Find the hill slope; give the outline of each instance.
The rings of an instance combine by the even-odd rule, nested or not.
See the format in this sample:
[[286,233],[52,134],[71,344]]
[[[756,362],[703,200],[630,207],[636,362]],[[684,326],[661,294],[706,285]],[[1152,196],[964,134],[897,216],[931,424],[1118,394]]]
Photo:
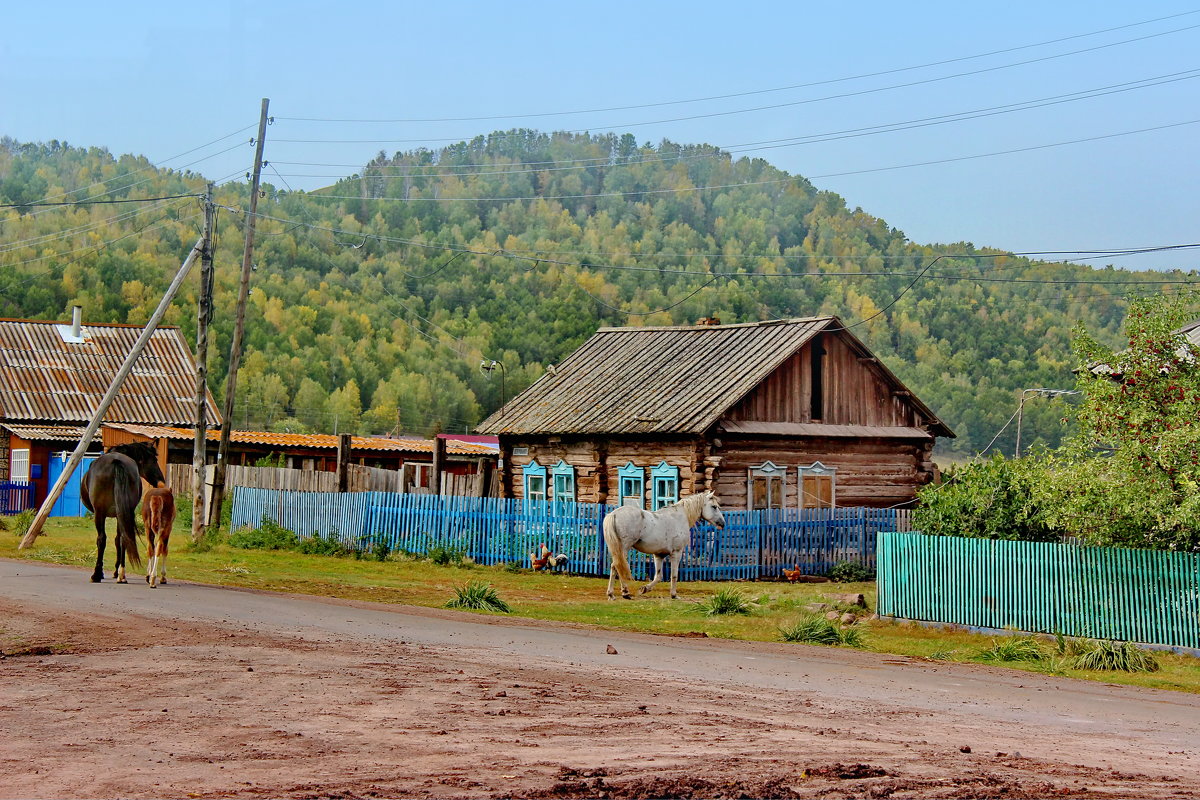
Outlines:
[[[600,325],[691,323],[713,315],[726,322],[832,313],[840,315],[960,436],[945,451],[968,455],[985,446],[1013,412],[1021,388],[1071,386],[1069,331],[1078,322],[1115,343],[1129,293],[1154,292],[1188,276],[1032,261],[964,244],[918,246],[884,222],[759,159],[738,159],[705,145],[638,145],[631,135],[584,135],[514,130],[435,150],[380,155],[354,175],[316,193],[292,192],[285,184],[264,187],[237,425],[371,431],[465,430],[576,347]],[[200,228],[200,207],[193,197],[146,203],[0,209],[0,314],[9,317],[63,317],[72,303],[82,303],[88,321],[143,322]],[[202,192],[204,177],[154,168],[144,159],[56,143],[32,145],[0,141],[0,204],[29,203],[48,197],[148,198]],[[217,195],[225,210],[219,220],[217,309],[233,309],[246,185],[228,183]],[[1063,410],[1040,400],[1026,409],[1022,443],[1059,440]],[[211,375],[221,381],[233,319],[218,313]],[[191,286],[167,318],[193,335],[195,291]],[[504,363],[503,381],[477,369],[483,357]],[[997,443],[1012,452],[1012,430]]]

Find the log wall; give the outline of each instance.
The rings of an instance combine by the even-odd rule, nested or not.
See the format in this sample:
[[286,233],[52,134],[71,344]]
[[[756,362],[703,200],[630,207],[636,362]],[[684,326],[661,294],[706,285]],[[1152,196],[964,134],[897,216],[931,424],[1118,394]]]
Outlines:
[[720,459],[715,489],[723,506],[729,508],[748,508],[747,478],[749,469],[768,461],[786,469],[785,506],[797,508],[797,468],[820,460],[826,467],[837,468],[835,484],[837,506],[886,507],[913,500],[917,489],[934,479],[933,465],[929,458],[933,442],[904,440],[812,438],[779,439],[761,438],[731,439],[726,437],[715,451],[713,460]]

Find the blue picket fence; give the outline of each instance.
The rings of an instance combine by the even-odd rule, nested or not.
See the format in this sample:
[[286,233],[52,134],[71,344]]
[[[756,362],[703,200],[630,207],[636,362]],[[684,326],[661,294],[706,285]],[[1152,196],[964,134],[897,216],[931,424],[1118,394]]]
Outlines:
[[[541,545],[568,556],[568,572],[606,577],[610,566],[602,535],[602,522],[611,507],[586,503],[372,492],[339,494],[234,487],[232,528],[255,527],[266,517],[306,538],[316,533],[366,547],[383,542],[396,551],[424,554],[436,546],[457,548],[478,564],[514,563],[528,567],[530,553],[540,552]],[[900,528],[903,513],[890,509],[845,508],[822,510],[726,510],[723,531],[702,522],[692,529],[690,546],[680,566],[679,580],[725,580],[778,578],[783,568],[797,566],[806,574],[822,574],[842,560],[874,568],[876,534]],[[652,558],[631,552],[630,566],[638,578],[652,574]]]
[[1,481],[0,486],[0,515],[14,515],[34,507],[34,494],[35,488],[33,484],[28,482],[19,482]]

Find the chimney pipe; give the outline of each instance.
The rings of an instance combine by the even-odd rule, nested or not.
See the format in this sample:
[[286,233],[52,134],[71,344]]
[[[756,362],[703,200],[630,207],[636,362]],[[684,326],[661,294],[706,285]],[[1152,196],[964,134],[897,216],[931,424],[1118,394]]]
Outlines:
[[81,322],[82,308],[79,304],[72,307],[72,317],[71,334],[73,338],[77,339],[81,338]]

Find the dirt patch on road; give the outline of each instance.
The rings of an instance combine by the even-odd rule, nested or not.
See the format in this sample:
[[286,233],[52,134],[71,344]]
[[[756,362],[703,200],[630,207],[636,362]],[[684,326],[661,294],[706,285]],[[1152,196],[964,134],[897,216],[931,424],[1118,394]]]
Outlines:
[[1193,797],[1198,786],[1142,765],[1128,771],[1079,766],[1061,758],[1032,757],[1061,745],[1051,732],[1027,731],[1020,742],[1025,756],[1000,751],[987,730],[944,723],[930,713],[825,701],[816,692],[747,690],[733,685],[696,686],[639,672],[624,676],[617,660],[605,673],[487,651],[352,640],[269,637],[242,627],[55,611],[0,602],[0,727],[7,742],[0,749],[0,797],[322,797],[751,798],[904,798]]

